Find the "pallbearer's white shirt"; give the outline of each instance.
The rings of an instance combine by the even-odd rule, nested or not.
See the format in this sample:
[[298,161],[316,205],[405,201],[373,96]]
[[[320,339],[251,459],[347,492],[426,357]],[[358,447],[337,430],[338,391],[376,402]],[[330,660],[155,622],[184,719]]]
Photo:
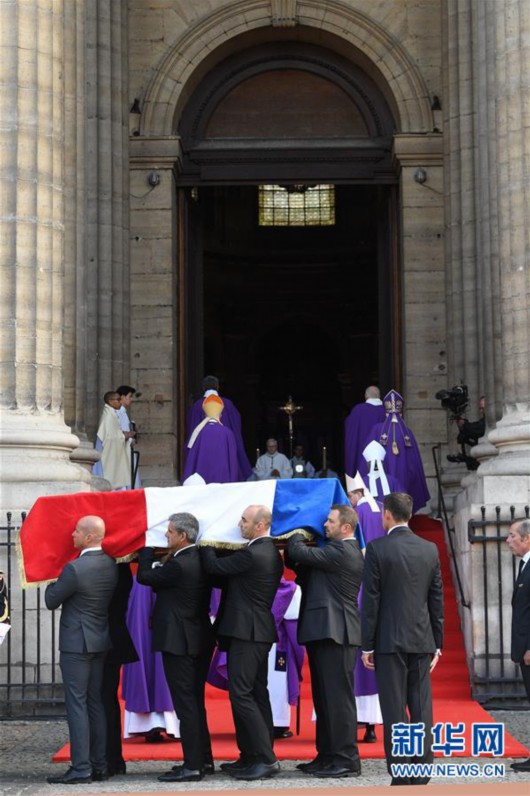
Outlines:
[[[273,718],[273,723],[274,727],[289,727],[291,722],[291,706],[288,699],[288,682],[287,671],[276,671],[276,661],[277,643],[274,642],[269,653],[268,664],[268,687]],[[296,586],[290,603],[283,619],[290,620],[298,619],[300,606],[301,594],[300,586]]]
[[258,480],[264,480],[272,478],[271,473],[275,468],[280,473],[279,477],[283,479],[291,478],[293,474],[291,465],[287,457],[281,453],[277,452],[273,454],[264,453],[258,459],[255,467],[254,472]]

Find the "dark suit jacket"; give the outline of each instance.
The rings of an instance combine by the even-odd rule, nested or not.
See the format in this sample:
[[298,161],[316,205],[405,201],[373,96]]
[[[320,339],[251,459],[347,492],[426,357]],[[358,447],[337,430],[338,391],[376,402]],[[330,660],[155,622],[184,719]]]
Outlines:
[[59,648],[62,652],[83,653],[94,653],[107,651],[112,647],[108,624],[108,608],[118,580],[117,567],[115,561],[100,550],[87,551],[66,565],[55,583],[48,585],[45,592],[45,604],[50,609],[55,609],[62,605],[59,635]]
[[133,579],[129,563],[117,563],[118,581],[108,609],[109,630],[112,644],[112,649],[108,652],[107,663],[111,660],[118,664],[137,662],[139,659],[126,623],[126,618],[129,598],[133,583]]
[[438,552],[434,544],[418,537],[406,526],[398,526],[389,535],[374,540],[366,547],[362,605],[362,650],[380,653],[408,652],[413,653],[433,653],[443,645],[443,593]]
[[525,652],[530,649],[530,560],[525,566],[521,574],[516,581],[512,599],[512,623],[511,646],[511,657],[514,662],[521,663]]
[[217,558],[215,549],[205,546],[200,549],[205,569],[214,576],[222,576],[222,581],[217,583],[223,587],[223,592],[215,626],[216,631],[219,636],[272,643],[277,640],[276,628],[271,608],[283,571],[283,564],[280,554],[269,537],[262,537],[230,555],[222,558]]
[[146,548],[139,551],[139,566],[137,576],[138,582],[152,587],[157,594],[152,620],[153,635],[152,640],[152,650],[168,652],[177,655],[187,655],[196,656],[204,652],[209,652],[213,646],[214,635],[209,616],[209,608],[211,589],[210,582],[201,564],[199,549],[194,546],[190,546],[170,557],[161,567],[151,568],[154,561],[154,549]]
[[330,541],[321,549],[306,547],[302,536],[293,536],[289,541],[286,556],[286,564],[295,570],[302,589],[302,595],[298,628],[298,639],[301,644],[319,640],[330,639],[337,643],[359,646],[361,641],[360,624],[358,610],[358,594],[361,582],[363,569],[363,557],[356,539],[341,541]]

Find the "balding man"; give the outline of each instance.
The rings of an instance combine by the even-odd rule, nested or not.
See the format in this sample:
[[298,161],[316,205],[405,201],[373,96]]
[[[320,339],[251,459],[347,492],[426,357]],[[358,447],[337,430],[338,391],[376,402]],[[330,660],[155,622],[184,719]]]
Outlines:
[[216,551],[210,547],[201,547],[203,564],[207,572],[220,579],[217,583],[223,591],[215,626],[220,649],[227,651],[229,693],[240,756],[239,760],[221,767],[236,779],[253,780],[268,778],[278,773],[280,766],[273,750],[273,721],[267,685],[268,677],[268,656],[272,643],[278,640],[271,608],[283,571],[282,559],[270,536],[271,513],[268,507],[253,505],[246,508],[239,523],[241,534],[248,543],[245,547],[224,558],[217,558]]
[[288,458],[283,454],[278,451],[278,443],[276,439],[271,438],[266,441],[266,452],[258,458],[254,470],[254,476],[256,480],[278,479],[279,478],[284,479],[293,477],[293,470]]
[[373,385],[366,388],[364,396],[366,401],[353,407],[345,422],[344,453],[345,473],[353,477],[359,471],[364,478],[368,472],[368,466],[362,455],[363,451],[372,438],[370,433],[374,425],[385,420],[385,411],[380,396],[380,389]]
[[[530,518],[516,521],[510,527],[507,539],[507,543],[514,556],[520,557],[518,572],[512,599],[512,613],[511,656],[512,660],[520,665],[523,681],[528,699],[530,700]],[[530,772],[530,757],[526,760],[510,764],[513,769],[518,772]]]
[[59,634],[60,666],[64,685],[66,709],[71,748],[71,767],[61,776],[48,778],[49,784],[85,784],[108,779],[106,752],[106,718],[102,698],[102,682],[105,657],[111,645],[108,621],[108,608],[118,581],[117,564],[102,551],[102,543],[105,533],[105,523],[98,516],[86,516],[79,519],[72,534],[74,547],[80,555],[65,566],[56,582],[47,586],[45,593],[45,605],[52,610],[62,606]]

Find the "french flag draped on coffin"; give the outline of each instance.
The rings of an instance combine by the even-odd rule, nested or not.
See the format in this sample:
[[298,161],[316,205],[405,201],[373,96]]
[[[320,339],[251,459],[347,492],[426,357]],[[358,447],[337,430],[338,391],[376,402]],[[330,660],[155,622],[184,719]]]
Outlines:
[[349,505],[346,494],[337,479],[294,479],[160,488],[41,497],[36,501],[21,528],[18,548],[22,583],[26,586],[38,585],[57,578],[65,564],[77,556],[72,540],[72,532],[79,518],[88,515],[98,515],[105,521],[106,533],[102,548],[112,557],[123,558],[146,546],[167,547],[165,535],[169,516],[174,513],[189,512],[197,517],[200,526],[199,543],[234,547],[244,544],[237,525],[246,506],[254,504],[267,505],[272,511],[271,537],[281,537],[296,529],[312,531],[320,540],[324,540],[324,523],[332,504]]

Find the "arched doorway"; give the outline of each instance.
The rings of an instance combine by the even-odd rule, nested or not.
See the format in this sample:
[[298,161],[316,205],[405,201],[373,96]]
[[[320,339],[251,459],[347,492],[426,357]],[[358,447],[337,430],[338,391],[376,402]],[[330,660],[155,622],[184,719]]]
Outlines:
[[[397,176],[392,165],[392,136],[397,125],[383,94],[371,77],[352,61],[325,48],[296,41],[281,41],[257,46],[228,57],[200,81],[188,101],[177,126],[182,145],[178,208],[180,236],[184,238],[179,257],[180,395],[190,398],[204,372],[215,372],[224,382],[224,391],[241,409],[249,456],[271,434],[279,436],[286,450],[286,421],[277,410],[290,394],[305,407],[297,418],[298,432],[318,466],[322,445],[326,445],[338,470],[342,463],[342,423],[349,406],[360,399],[367,382],[380,382],[383,387],[400,384],[399,333],[399,269],[397,255]],[[333,194],[334,218],[323,223],[304,208],[301,219],[264,220],[263,186],[282,203],[290,205],[293,195],[303,206],[306,198],[328,185]]]

